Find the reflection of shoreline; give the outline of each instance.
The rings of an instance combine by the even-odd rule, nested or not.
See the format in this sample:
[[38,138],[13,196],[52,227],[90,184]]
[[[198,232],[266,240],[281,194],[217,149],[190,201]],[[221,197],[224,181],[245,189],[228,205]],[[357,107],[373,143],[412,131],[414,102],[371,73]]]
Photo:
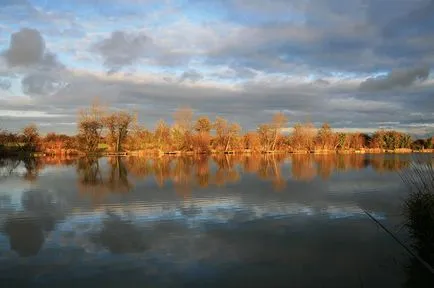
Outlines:
[[[219,169],[226,172],[234,169],[237,165],[242,167],[243,172],[255,173],[264,178],[278,174],[277,168],[288,160],[293,166],[293,174],[295,179],[308,180],[319,175],[326,180],[333,172],[355,170],[371,167],[377,172],[398,171],[409,166],[411,158],[404,155],[383,154],[277,154],[217,155],[203,155],[151,157],[111,157],[99,159],[109,159],[109,163],[121,172],[124,164],[129,172],[137,178],[153,175],[158,183],[163,184],[167,178],[182,178],[183,174],[189,174],[191,168],[195,168],[195,174],[205,178],[209,172],[210,160],[217,165]],[[36,177],[40,171],[52,166],[67,166],[74,165],[85,168],[92,165],[97,158],[73,158],[39,157],[35,158],[16,159],[8,158],[0,159],[0,168],[5,171],[17,169],[21,163],[24,167],[29,179]]]
[[126,193],[132,189],[134,182],[151,179],[161,187],[171,185],[180,197],[186,198],[190,197],[193,190],[212,186],[219,187],[240,181],[244,174],[253,174],[263,181],[271,183],[275,191],[285,190],[289,181],[309,182],[318,178],[326,181],[336,173],[362,170],[370,167],[374,171],[378,173],[394,172],[409,167],[412,157],[387,154],[355,154],[343,155],[299,154],[262,154],[240,155],[200,155],[193,155],[189,157],[156,157],[152,158],[132,157],[86,158],[73,159],[69,158],[55,160],[54,158],[34,158],[15,161],[0,161],[1,168],[6,174],[16,170],[24,170],[22,177],[28,181],[36,181],[40,174],[51,167],[61,167],[74,164],[78,178],[78,189],[84,194],[91,195],[96,201],[112,193]]
[[[193,155],[189,157],[156,157],[152,158],[134,157],[86,158],[34,158],[11,161],[4,159],[0,161],[1,171],[6,177],[11,174],[20,175],[27,181],[34,182],[42,174],[48,171],[70,166],[75,167],[77,176],[77,187],[82,195],[90,198],[97,202],[112,194],[127,193],[133,189],[133,184],[142,181],[153,181],[161,188],[171,186],[181,198],[190,198],[193,191],[209,187],[218,187],[232,184],[238,182],[245,174],[255,175],[264,182],[270,182],[275,192],[285,190],[289,182],[309,182],[319,178],[326,181],[336,173],[356,171],[370,167],[374,171],[378,173],[394,172],[408,167],[411,162],[411,157],[386,154],[363,154],[336,155],[304,154],[272,154],[226,155],[222,154],[209,157],[205,155]],[[13,171],[23,171],[18,174]]]

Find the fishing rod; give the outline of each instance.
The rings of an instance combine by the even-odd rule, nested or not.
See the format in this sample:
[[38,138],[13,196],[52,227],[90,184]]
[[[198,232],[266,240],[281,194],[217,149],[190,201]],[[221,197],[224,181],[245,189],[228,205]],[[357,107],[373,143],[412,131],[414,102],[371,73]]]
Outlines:
[[416,254],[401,241],[391,232],[380,222],[376,219],[368,212],[364,209],[362,209],[365,214],[372,220],[377,224],[388,234],[399,244],[412,256],[415,258],[426,268],[434,275],[434,268],[420,257]]

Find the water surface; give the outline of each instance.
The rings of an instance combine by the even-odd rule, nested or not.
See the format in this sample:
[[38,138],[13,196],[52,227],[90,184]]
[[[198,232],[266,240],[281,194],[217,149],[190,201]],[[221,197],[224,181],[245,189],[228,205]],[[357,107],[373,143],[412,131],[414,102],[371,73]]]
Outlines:
[[403,241],[410,243],[402,226],[402,202],[408,193],[397,172],[410,166],[411,155],[301,155],[235,156],[211,156],[143,158],[85,158],[77,159],[43,158],[22,160],[14,159],[0,159],[0,283],[33,287],[59,286],[64,287],[243,287],[416,287],[420,268],[408,253],[368,216],[366,212],[382,223]]

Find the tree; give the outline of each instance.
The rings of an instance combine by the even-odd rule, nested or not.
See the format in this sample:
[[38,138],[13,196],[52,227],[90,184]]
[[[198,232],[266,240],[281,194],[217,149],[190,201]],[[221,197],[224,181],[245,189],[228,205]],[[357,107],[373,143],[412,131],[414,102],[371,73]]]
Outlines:
[[30,124],[23,128],[22,133],[25,150],[31,151],[35,151],[38,146],[39,142],[39,134],[37,126],[34,124]]
[[293,132],[291,136],[291,146],[297,150],[307,150],[309,151],[313,149],[315,137],[315,128],[312,123],[306,123],[302,124],[295,124]]
[[211,140],[210,132],[212,128],[212,124],[208,117],[204,116],[202,116],[196,120],[196,122],[194,126],[194,130],[195,130],[197,134],[193,137],[193,147],[197,152],[202,153],[208,153],[209,151],[210,140]]
[[371,148],[382,149],[384,149],[386,146],[384,139],[385,131],[383,130],[378,130],[380,131],[375,131],[371,139],[371,143],[370,144]]
[[253,132],[249,132],[244,135],[242,140],[244,149],[249,149],[253,151],[260,151],[261,149],[261,144],[260,139],[258,133]]
[[157,124],[154,133],[155,143],[159,149],[164,149],[171,145],[171,141],[170,136],[171,136],[170,129],[166,122],[164,120],[160,120]]
[[196,120],[196,122],[194,126],[194,130],[198,133],[201,134],[210,133],[210,132],[212,128],[212,124],[208,117],[204,116],[202,116]]
[[143,126],[140,125],[136,123],[135,122],[132,126],[130,133],[128,135],[126,142],[129,150],[140,150],[147,149],[152,144],[153,136],[151,132]]
[[213,125],[216,132],[216,143],[219,147],[223,148],[223,151],[228,151],[229,149],[230,148],[234,146],[236,138],[241,129],[241,127],[236,123],[230,123],[225,119],[221,117],[217,117]]
[[328,123],[324,123],[318,131],[315,142],[320,149],[329,150],[333,149],[336,147],[338,139],[337,139],[336,135],[332,130],[329,124]]
[[176,149],[181,150],[190,150],[194,147],[192,147],[193,138],[192,140],[193,123],[192,118],[193,120],[193,112],[191,108],[185,107],[184,108],[180,108],[173,113],[174,123],[172,130],[173,134],[172,132],[173,139],[175,143]]
[[123,111],[114,112],[104,117],[103,122],[108,131],[107,138],[107,143],[114,152],[118,152],[122,151],[122,147],[127,137],[131,123],[134,121],[135,117],[131,114],[127,112]]
[[350,138],[350,147],[354,149],[358,150],[364,147],[364,137],[359,133],[351,133],[353,134],[349,134]]
[[276,148],[277,143],[280,136],[280,132],[287,122],[288,121],[286,116],[281,112],[277,112],[277,113],[273,115],[271,126],[271,127],[273,131],[273,141],[271,146],[271,150],[275,150]]
[[94,103],[89,109],[85,109],[79,112],[78,131],[78,138],[80,149],[84,149],[87,153],[93,153],[97,152],[101,137],[104,126],[103,123],[104,116],[104,112],[102,108],[98,104]]
[[434,145],[434,136],[431,136],[433,137],[427,139],[426,142],[426,148],[429,149],[433,149]]
[[408,134],[403,134],[401,137],[400,149],[401,148],[411,148],[412,140],[411,136]]
[[257,132],[261,146],[261,147],[263,151],[267,151],[272,149],[271,147],[273,143],[274,139],[274,132],[270,126],[269,124],[260,124],[257,130]]

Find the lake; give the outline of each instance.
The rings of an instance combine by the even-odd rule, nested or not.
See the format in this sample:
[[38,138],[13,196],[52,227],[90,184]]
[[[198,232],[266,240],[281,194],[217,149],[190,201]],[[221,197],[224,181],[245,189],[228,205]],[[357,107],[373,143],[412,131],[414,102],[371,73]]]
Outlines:
[[[381,223],[408,246],[410,241],[403,227],[402,206],[408,192],[398,173],[409,167],[415,155],[357,155],[266,155],[236,156],[230,155],[146,158],[72,158],[0,159],[0,287],[378,287],[426,287],[418,282],[423,269],[408,252],[377,224],[368,214]],[[424,155],[424,160],[432,161],[432,155]]]

